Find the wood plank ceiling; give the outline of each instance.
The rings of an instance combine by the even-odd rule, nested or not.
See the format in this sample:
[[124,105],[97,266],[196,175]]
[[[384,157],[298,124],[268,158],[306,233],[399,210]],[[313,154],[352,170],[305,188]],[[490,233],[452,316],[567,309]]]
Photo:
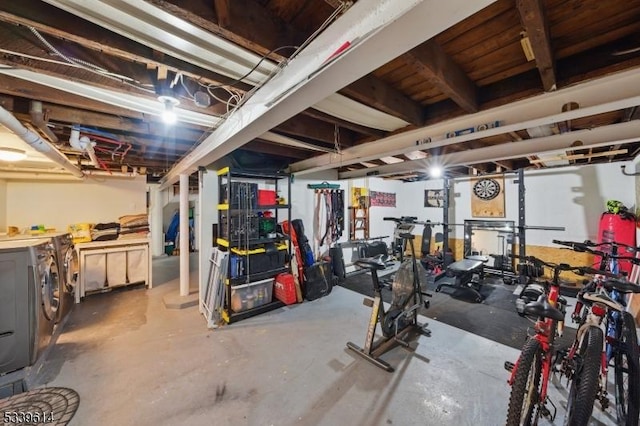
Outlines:
[[[500,0],[357,80],[326,100],[279,124],[269,132],[230,154],[228,160],[237,167],[282,169],[293,163],[366,144],[386,137],[487,110],[625,70],[637,70],[640,65],[640,0]],[[84,170],[95,169],[85,152],[72,149],[68,141],[73,126],[95,142],[101,170],[138,169],[159,179],[196,146],[252,92],[260,78],[216,69],[109,29],[102,23],[81,18],[69,1],[22,0],[1,2],[0,12],[0,104],[24,122],[30,124]],[[147,0],[146,3],[207,33],[230,41],[255,59],[266,58],[259,66],[273,69],[276,64],[284,64],[296,49],[346,11],[353,2],[308,0]],[[344,173],[531,139],[637,120],[637,105],[626,108],[545,125],[540,131],[523,129],[434,148],[423,147],[412,153],[383,156],[367,162],[351,161],[338,167]],[[42,83],[36,76],[50,76],[152,101],[170,84],[181,109],[211,116],[211,124],[182,120],[170,127],[156,114]],[[578,164],[632,159],[640,148],[636,141],[625,143],[581,148],[579,143],[563,154],[572,156],[561,164]],[[544,167],[559,164],[539,156],[533,147],[529,154],[505,160],[485,161],[454,166],[450,172],[461,175],[527,167]],[[388,177],[410,180],[426,178],[424,170],[401,171]],[[32,101],[42,102],[46,126],[33,121]],[[553,113],[581,108],[568,102]],[[142,19],[153,25],[157,17],[150,14]],[[125,11],[126,3],[116,1],[110,3]],[[27,79],[23,71],[33,72]]]

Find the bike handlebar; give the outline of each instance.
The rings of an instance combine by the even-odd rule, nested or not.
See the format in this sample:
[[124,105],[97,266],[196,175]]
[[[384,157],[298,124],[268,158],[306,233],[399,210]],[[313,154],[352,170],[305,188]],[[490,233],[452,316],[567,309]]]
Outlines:
[[636,265],[640,265],[640,258],[634,258],[636,257],[614,255],[600,250],[596,250],[591,247],[611,246],[615,245],[626,248],[628,250],[632,249],[637,252],[639,249],[635,247],[620,243],[611,242],[601,243],[594,243],[588,240],[583,243],[568,241],[552,240],[553,244],[564,245],[577,252],[586,252],[603,257],[607,257],[611,259],[622,260],[628,261]]
[[399,218],[393,217],[383,217],[384,222],[385,221],[393,221],[397,223],[414,223],[418,218],[414,216],[404,216]]
[[586,266],[575,266],[564,263],[557,263],[547,262],[533,256],[522,256],[513,254],[512,257],[522,259],[528,262],[543,266],[545,266],[554,270],[554,272],[569,271],[573,272],[579,275],[597,275],[597,274],[613,278],[618,278],[620,275]]

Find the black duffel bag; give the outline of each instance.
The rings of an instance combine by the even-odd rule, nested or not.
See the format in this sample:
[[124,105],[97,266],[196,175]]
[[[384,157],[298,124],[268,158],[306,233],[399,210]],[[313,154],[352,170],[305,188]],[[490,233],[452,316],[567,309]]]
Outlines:
[[304,283],[304,297],[308,302],[325,296],[331,292],[333,285],[333,280],[330,263],[325,261],[320,261],[304,269],[304,274],[305,278]]
[[388,249],[387,244],[383,241],[374,241],[370,242],[367,242],[359,246],[359,254],[360,258],[368,258],[376,256],[381,254],[386,255],[388,254]]

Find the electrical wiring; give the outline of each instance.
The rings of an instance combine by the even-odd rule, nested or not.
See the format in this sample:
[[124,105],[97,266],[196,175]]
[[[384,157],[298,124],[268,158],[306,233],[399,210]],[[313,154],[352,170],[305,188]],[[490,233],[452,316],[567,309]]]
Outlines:
[[119,82],[147,92],[155,93],[155,92],[145,87],[139,82],[129,77],[114,73],[109,72],[109,71],[94,64],[78,59],[69,57],[61,52],[56,48],[34,27],[28,27],[31,32],[35,35],[37,39],[45,45],[49,50],[69,63],[88,71],[99,75]]

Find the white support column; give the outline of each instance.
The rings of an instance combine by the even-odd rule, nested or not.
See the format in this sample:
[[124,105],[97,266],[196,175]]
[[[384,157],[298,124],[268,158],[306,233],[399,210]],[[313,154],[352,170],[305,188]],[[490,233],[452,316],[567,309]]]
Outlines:
[[152,256],[160,256],[164,254],[163,214],[163,206],[160,187],[159,184],[149,185],[150,203],[150,222],[151,246]]
[[200,302],[204,294],[210,267],[210,259],[214,243],[213,238],[213,224],[217,223],[218,185],[218,177],[216,173],[212,171],[199,171],[199,195],[198,193],[199,218],[200,222],[198,240],[199,254],[199,280]]
[[180,235],[179,239],[180,255],[180,296],[189,296],[189,209],[189,175],[185,174],[180,174],[180,224],[179,229]]

